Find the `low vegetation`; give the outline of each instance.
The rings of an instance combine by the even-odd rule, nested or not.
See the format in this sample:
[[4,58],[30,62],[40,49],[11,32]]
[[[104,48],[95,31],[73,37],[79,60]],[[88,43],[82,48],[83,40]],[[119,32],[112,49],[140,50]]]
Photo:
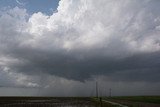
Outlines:
[[104,99],[115,100],[123,100],[127,101],[140,102],[151,103],[155,103],[160,104],[160,96],[121,96],[123,97],[120,96],[118,97],[107,97]]
[[126,105],[129,107],[146,107],[147,104],[147,107],[160,107],[160,96],[127,96],[123,97],[102,97],[101,101],[100,98],[81,97],[0,97],[0,107],[69,107],[67,106],[74,107],[119,107],[118,105],[114,105],[110,103],[105,102],[105,100],[108,101],[115,102],[121,104]]

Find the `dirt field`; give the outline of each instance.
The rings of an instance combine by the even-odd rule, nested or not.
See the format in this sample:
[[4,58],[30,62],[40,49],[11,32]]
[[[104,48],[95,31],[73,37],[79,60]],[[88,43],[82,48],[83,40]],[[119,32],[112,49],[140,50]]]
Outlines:
[[[119,106],[114,105],[104,102],[101,103],[99,99],[92,98],[88,97],[0,97],[0,107],[119,107]],[[136,97],[109,97],[111,98],[104,97],[101,99],[105,100],[119,103],[120,104],[126,105],[129,107],[160,107],[160,97],[158,96],[138,96]]]
[[60,98],[44,97],[1,97],[0,100],[0,107],[66,107],[68,106],[72,107],[76,107],[77,104],[80,107],[86,106],[89,107],[96,107],[93,105],[97,105],[91,101],[90,100],[89,98]]
[[[99,104],[99,101],[96,101],[92,99],[94,98],[84,97],[0,97],[0,107],[100,107],[102,106],[100,102]],[[105,103],[104,105],[103,103],[103,107],[115,107],[113,106]]]

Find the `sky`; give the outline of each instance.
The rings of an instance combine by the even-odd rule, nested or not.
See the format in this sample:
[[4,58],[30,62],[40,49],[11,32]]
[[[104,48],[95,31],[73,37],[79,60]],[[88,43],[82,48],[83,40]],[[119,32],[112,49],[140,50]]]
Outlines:
[[160,0],[99,0],[101,1],[93,0],[37,0],[0,0],[0,96],[70,96],[95,96],[95,83],[98,82],[99,94],[107,96],[109,95],[109,90],[112,89],[112,95],[116,96],[121,95],[160,95],[160,24]]
[[25,9],[23,8],[27,9],[27,13],[32,14],[36,13],[37,12],[41,12],[48,15],[54,14],[52,13],[56,11],[58,6],[59,0],[0,0],[0,7],[1,9],[6,8],[13,8],[17,7],[21,8]]

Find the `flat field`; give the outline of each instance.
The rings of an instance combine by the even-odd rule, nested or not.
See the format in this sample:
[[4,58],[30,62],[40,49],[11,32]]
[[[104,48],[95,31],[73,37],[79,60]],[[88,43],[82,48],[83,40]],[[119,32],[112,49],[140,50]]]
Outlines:
[[[98,101],[100,100],[94,100],[93,98],[87,97],[0,97],[0,107],[100,107],[102,106],[100,102]],[[102,105],[104,106],[102,107],[116,107],[110,104],[106,103]]]
[[126,105],[130,107],[160,107],[160,96],[119,96],[117,97],[104,97],[103,99],[114,102],[120,103]]
[[[160,107],[160,96],[127,96],[123,97],[102,97],[102,102],[100,102],[100,99],[88,97],[0,97],[0,107]],[[112,103],[122,104],[122,106],[116,105],[109,103],[107,103],[107,101],[114,102]]]

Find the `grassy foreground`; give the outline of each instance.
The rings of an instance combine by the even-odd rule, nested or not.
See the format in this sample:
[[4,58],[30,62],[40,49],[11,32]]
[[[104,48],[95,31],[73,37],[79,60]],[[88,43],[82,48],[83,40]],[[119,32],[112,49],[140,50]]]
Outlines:
[[119,96],[117,97],[103,97],[104,100],[106,100],[119,103],[125,105],[129,107],[160,107],[160,96]]
[[122,100],[136,102],[140,102],[149,103],[153,103],[160,104],[160,96],[122,96],[124,97],[120,96],[118,97],[107,97],[104,99],[117,100]]

